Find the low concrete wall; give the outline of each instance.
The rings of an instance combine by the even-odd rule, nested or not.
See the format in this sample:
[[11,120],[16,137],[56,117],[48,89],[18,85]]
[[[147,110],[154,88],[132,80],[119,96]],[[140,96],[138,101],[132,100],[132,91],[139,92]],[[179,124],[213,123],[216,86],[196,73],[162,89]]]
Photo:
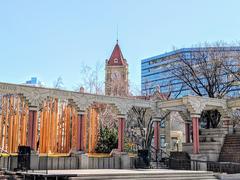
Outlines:
[[[135,159],[134,157],[130,157],[126,154],[121,155],[117,156],[107,157],[90,157],[86,154],[83,154],[75,156],[68,157],[70,156],[64,157],[53,157],[45,156],[31,155],[30,168],[30,169],[35,170],[44,170],[49,169],[47,170],[60,169],[128,169],[135,168]],[[0,157],[0,169],[4,169],[13,170],[17,168],[17,156],[9,156],[7,157]]]
[[31,160],[31,169],[37,169],[41,170],[50,169],[48,170],[57,169],[79,169],[79,157],[75,156],[71,157],[49,157],[43,156],[45,157],[39,157],[37,161],[37,158],[36,161],[32,162]]
[[[200,154],[202,154],[207,155],[208,159],[206,160],[213,161],[218,161],[219,155],[221,150],[222,144],[223,143],[217,142],[201,142],[200,145]],[[185,152],[189,152],[187,153],[192,154],[193,150],[192,143],[184,143],[183,146],[183,151]]]
[[[191,162],[191,170],[196,170],[207,171],[207,164],[206,162],[208,158],[206,155],[200,154],[191,154],[190,156],[192,161]],[[201,162],[195,162],[194,160],[199,161],[203,161]]]
[[16,168],[17,168],[17,156],[10,156],[4,157],[6,156],[1,156],[0,159],[0,169],[4,169],[13,170]]
[[130,169],[135,168],[135,161],[136,161],[134,157],[130,157],[127,155],[123,155],[108,157],[98,158],[100,157],[89,157],[85,154],[82,154],[80,157],[80,161],[79,168],[82,169]]

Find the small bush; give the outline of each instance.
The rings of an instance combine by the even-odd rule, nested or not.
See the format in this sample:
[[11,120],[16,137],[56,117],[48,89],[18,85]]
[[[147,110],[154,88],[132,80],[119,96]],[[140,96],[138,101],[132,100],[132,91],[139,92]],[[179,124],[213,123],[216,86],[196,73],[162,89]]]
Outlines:
[[118,132],[116,128],[113,128],[111,129],[107,127],[103,127],[105,128],[100,128],[99,136],[96,148],[95,149],[96,152],[99,153],[109,153],[113,150],[111,149],[116,149],[118,145]]

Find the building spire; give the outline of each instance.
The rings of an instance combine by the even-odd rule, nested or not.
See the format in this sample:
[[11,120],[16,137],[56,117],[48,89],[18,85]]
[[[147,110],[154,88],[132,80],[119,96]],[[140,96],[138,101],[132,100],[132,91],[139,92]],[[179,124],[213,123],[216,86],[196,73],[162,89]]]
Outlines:
[[117,37],[116,42],[118,45],[118,24],[117,27]]
[[110,57],[108,61],[108,65],[112,65],[113,66],[118,65],[116,66],[122,65],[126,65],[126,60],[125,60],[121,51],[121,49],[118,43],[118,38],[115,46]]

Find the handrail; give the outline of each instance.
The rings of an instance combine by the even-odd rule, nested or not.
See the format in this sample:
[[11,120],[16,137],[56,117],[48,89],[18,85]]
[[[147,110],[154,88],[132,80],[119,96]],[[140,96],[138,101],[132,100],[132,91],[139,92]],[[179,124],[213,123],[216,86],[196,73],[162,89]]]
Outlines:
[[[199,166],[201,163],[207,165],[207,170],[217,172],[223,173],[221,172],[234,173],[240,173],[240,163],[230,162],[224,162],[206,161],[201,160],[187,159],[178,159],[170,157],[166,157],[168,158],[165,158],[165,165],[168,165],[169,169],[170,168],[172,167],[169,167],[171,165],[170,162],[172,161],[176,161],[173,163],[179,162],[185,165],[187,163],[189,163],[192,170],[198,170],[200,169]],[[182,167],[178,169],[182,169],[187,168],[183,166]]]
[[240,163],[232,162],[223,162],[209,161],[198,160],[192,159],[178,159],[170,157],[167,159],[175,160],[179,160],[190,161],[202,163],[208,163],[223,164],[229,164],[240,165]]
[[155,152],[160,153],[157,151],[160,151],[166,155],[168,156],[166,157],[170,157],[170,155],[165,151],[161,148],[158,149],[153,146],[150,146],[152,147],[150,148],[155,150],[154,154]]
[[[156,155],[151,158],[156,162],[157,162],[157,168],[158,166],[158,162],[162,162],[169,168],[177,169],[200,170],[200,165],[203,164],[204,164],[208,171],[232,173],[240,173],[240,163],[234,162],[220,162],[210,161],[191,159],[180,159],[172,157],[165,151],[162,148],[158,149],[153,146],[151,146],[151,148],[150,152]],[[163,158],[163,154],[167,155]]]

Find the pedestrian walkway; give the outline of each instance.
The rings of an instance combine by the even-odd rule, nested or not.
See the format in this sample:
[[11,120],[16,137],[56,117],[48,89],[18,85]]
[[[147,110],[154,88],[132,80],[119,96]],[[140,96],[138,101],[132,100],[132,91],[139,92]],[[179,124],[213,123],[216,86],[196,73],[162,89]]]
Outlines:
[[147,179],[152,180],[156,179],[163,180],[189,180],[187,179],[196,180],[212,180],[217,179],[212,172],[200,171],[191,171],[179,170],[157,169],[136,169],[132,170],[120,169],[80,169],[76,170],[49,170],[46,175],[46,171],[22,172],[21,174],[26,177],[31,178],[39,178],[41,177],[47,179],[47,178],[51,178],[51,179],[55,177],[56,179],[65,177],[74,180],[79,180],[86,179],[84,180],[92,179],[96,180],[109,179],[131,179],[129,180],[138,179]]

